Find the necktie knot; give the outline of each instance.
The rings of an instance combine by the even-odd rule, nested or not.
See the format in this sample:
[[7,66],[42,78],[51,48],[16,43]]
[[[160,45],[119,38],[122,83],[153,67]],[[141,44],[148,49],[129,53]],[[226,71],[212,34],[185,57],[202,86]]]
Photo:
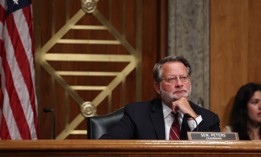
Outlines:
[[172,111],[173,116],[175,120],[178,119],[179,115],[179,113],[173,113]]

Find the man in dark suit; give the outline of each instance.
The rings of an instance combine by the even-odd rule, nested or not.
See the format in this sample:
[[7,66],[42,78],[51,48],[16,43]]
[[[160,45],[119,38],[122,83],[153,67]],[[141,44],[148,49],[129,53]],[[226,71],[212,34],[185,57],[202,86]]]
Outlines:
[[[177,122],[178,133],[175,132],[175,139],[187,139],[187,131],[218,132],[220,131],[219,118],[216,114],[208,110],[198,106],[192,102],[189,101],[188,98],[191,92],[191,81],[190,83],[191,67],[187,60],[181,56],[169,56],[162,59],[157,63],[155,65],[153,69],[154,84],[154,88],[161,98],[150,100],[152,101],[144,102],[132,103],[125,106],[124,111],[124,116],[117,125],[100,138],[103,139],[163,139],[170,140],[174,139],[170,133],[172,130],[172,123]],[[177,115],[178,117],[176,121],[173,115]]]

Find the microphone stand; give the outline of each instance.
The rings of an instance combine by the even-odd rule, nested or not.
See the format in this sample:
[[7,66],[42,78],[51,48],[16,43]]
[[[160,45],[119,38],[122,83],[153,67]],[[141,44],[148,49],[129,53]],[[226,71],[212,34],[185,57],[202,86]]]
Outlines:
[[51,124],[52,130],[52,134],[51,135],[52,139],[55,139],[55,120],[54,109],[52,108],[45,108],[42,110],[46,113],[52,112],[51,113],[52,117]]

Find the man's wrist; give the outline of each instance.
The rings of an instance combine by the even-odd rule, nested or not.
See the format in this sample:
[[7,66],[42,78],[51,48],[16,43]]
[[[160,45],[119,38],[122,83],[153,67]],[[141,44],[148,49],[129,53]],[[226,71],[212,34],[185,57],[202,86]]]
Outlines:
[[199,115],[194,119],[192,118],[188,119],[188,124],[191,130],[191,131],[195,129],[197,126],[198,125],[200,124],[202,120],[203,120],[201,115]]

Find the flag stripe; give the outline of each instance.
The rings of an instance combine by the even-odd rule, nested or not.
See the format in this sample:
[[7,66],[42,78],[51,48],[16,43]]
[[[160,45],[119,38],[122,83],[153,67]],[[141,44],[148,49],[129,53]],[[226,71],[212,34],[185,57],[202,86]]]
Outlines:
[[[6,139],[7,138],[6,135],[7,135],[6,131],[14,130],[13,131],[11,137],[13,135],[17,135],[17,131],[21,131],[20,132],[23,130],[18,130],[13,128],[17,128],[16,123],[23,122],[24,117],[19,115],[21,114],[18,114],[21,109],[21,105],[17,105],[18,97],[16,91],[13,90],[14,86],[14,84],[13,80],[11,76],[11,73],[9,65],[5,54],[7,53],[3,53],[2,58],[2,62],[5,73],[3,73],[3,75],[5,74],[5,84],[2,85],[6,87],[3,89],[4,93],[4,100],[3,113],[4,117],[8,120],[7,126],[9,127],[2,130],[4,131],[0,131],[3,133],[5,132],[5,134],[1,134],[2,138]],[[10,98],[11,96],[11,100]],[[14,116],[13,114],[14,112]]]
[[[18,43],[20,43],[18,47],[22,47],[20,52],[16,50],[16,54],[21,54],[24,56],[22,57],[16,57],[24,79],[20,81],[25,81],[25,83],[27,90],[25,90],[25,94],[27,94],[25,97],[29,99],[25,101],[31,104],[30,105],[22,103],[26,106],[22,107],[27,110],[24,110],[26,116],[28,114],[27,121],[33,120],[35,120],[31,122],[37,122],[37,115],[34,96],[35,98],[34,84],[32,79],[32,75],[34,78],[34,58],[32,50],[32,40],[27,39],[31,39],[30,28],[29,30],[28,24],[25,17],[27,15],[22,15],[26,12],[30,13],[30,6],[26,6],[23,10],[19,10],[14,13],[14,20],[17,26],[16,28],[19,28],[17,33],[19,34],[18,37],[20,39]],[[30,134],[35,134],[35,130],[31,129],[32,133]],[[35,129],[34,125],[31,126]],[[30,124],[34,124],[30,122],[29,124]],[[28,107],[28,109],[25,108]]]
[[[4,21],[5,11],[4,7],[1,5],[0,6],[0,24],[3,25]],[[0,29],[0,31],[1,30],[3,29]],[[1,35],[0,37],[1,39]],[[3,31],[1,31],[1,32],[2,32]]]
[[[5,139],[11,139],[10,135],[8,130],[1,130],[1,134],[5,136]],[[4,128],[8,128],[6,122],[6,121],[4,116],[1,116],[1,124],[3,127]],[[1,136],[1,138],[2,138],[2,137]]]
[[[10,112],[11,110],[9,102],[9,98],[6,90],[4,90],[4,95],[5,97],[4,102],[5,100],[4,104],[8,104],[9,105],[5,105],[3,109],[3,113],[4,117],[3,115],[4,120],[3,123],[3,128],[5,128],[1,130],[2,132],[2,136],[0,136],[4,139],[21,139],[21,137],[17,127],[16,122],[13,115],[13,112]],[[8,123],[6,123],[6,118],[8,121]]]
[[[31,6],[25,8],[23,11],[25,15],[29,30],[31,40],[31,50],[34,51],[34,42],[33,27],[33,23],[30,17],[31,17],[32,13],[32,5],[29,5]],[[37,99],[36,93],[34,89],[35,85],[35,83],[34,79],[32,79],[32,89],[29,91],[33,92],[30,94],[36,99],[31,99],[35,101],[32,104],[32,106],[34,114],[34,120],[35,126],[38,126],[38,120],[37,116],[38,112]],[[31,57],[28,57],[30,62],[31,70],[31,74],[32,78],[36,78],[35,77],[35,73],[34,69],[35,63],[34,56],[35,58],[34,52],[31,52]],[[34,134],[38,134],[39,130],[38,131],[38,127],[35,127],[36,133]]]
[[[0,84],[1,88],[2,86],[2,80],[3,74],[2,76],[3,71],[2,64],[2,60],[1,55],[2,57],[3,43],[3,25],[4,21],[5,11],[3,6],[4,6],[2,1],[0,1],[0,66],[1,64],[0,69],[0,79],[1,77]],[[2,113],[3,107],[3,93],[0,87],[0,123],[3,127],[6,123],[5,118]],[[1,138],[1,132],[0,134],[0,140]],[[2,133],[1,127],[0,130]]]
[[[5,71],[5,82],[6,92],[8,93],[4,93],[5,100],[8,100],[9,97],[9,101],[4,101],[4,109],[3,109],[5,116],[9,120],[14,118],[17,126],[22,138],[26,138],[21,133],[25,133],[29,132],[29,128],[26,121],[21,102],[19,99],[17,91],[21,90],[16,88],[19,88],[20,84],[18,80],[21,78],[17,67],[16,62],[13,56],[13,50],[9,50],[12,48],[10,46],[5,48],[8,50],[8,55],[7,57],[5,52],[2,56],[2,61],[3,67]],[[12,125],[16,124],[11,123],[11,126],[7,126],[12,129]],[[9,45],[11,41],[9,42],[5,42]],[[5,41],[8,41],[7,38],[6,36]],[[9,65],[13,65],[11,66],[9,68]],[[16,76],[12,76],[12,74],[14,75]],[[12,111],[12,112],[9,111],[13,110]],[[10,115],[13,114],[13,116]],[[9,124],[10,123],[6,124],[9,125]]]
[[[1,139],[37,139],[38,137],[37,103],[34,78],[35,77],[34,68],[34,55],[33,36],[31,14],[31,5],[30,0],[8,1],[0,0],[1,4],[0,11],[4,13],[0,20],[2,24],[1,35],[0,39],[2,40],[0,44],[1,52],[0,54],[2,67],[1,71],[1,85],[3,93],[3,102],[0,104],[1,108],[1,116],[0,127]],[[5,8],[9,9],[6,13]],[[8,6],[5,6],[6,2]]]
[[[18,29],[20,35],[19,36],[21,37],[23,46],[21,47],[26,49],[23,54],[26,54],[26,61],[25,63],[27,64],[26,67],[25,71],[23,71],[23,75],[26,81],[27,81],[26,83],[28,90],[28,91],[32,91],[30,94],[30,98],[34,97],[34,88],[32,88],[34,85],[34,83],[32,79],[32,75],[34,78],[34,58],[32,50],[33,46],[32,46],[33,44],[30,39],[28,42],[28,38],[32,38],[32,29],[27,29],[30,28],[30,25],[26,19],[26,15],[24,16],[20,16],[24,13],[26,14],[30,13],[30,8],[29,6],[25,8],[24,7],[23,12],[19,12],[16,14],[14,14],[19,16],[15,16],[15,23],[19,23],[21,22],[18,20],[27,21],[27,22],[26,22],[19,24],[20,28],[19,31]],[[36,112],[34,99],[30,99],[33,101],[31,102],[34,112]],[[22,62],[21,62],[23,65],[24,66],[24,61]],[[33,22],[29,22],[30,24]],[[27,74],[32,73],[29,75]],[[21,67],[20,68],[21,70]]]

